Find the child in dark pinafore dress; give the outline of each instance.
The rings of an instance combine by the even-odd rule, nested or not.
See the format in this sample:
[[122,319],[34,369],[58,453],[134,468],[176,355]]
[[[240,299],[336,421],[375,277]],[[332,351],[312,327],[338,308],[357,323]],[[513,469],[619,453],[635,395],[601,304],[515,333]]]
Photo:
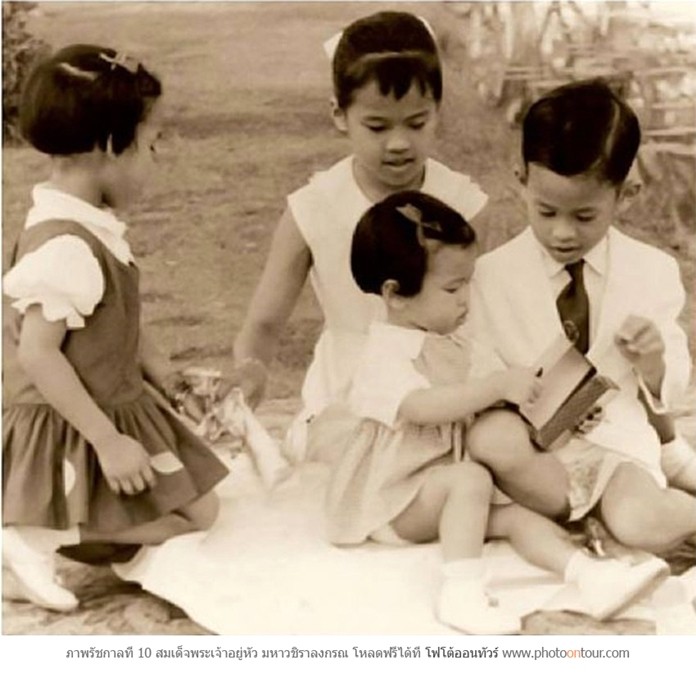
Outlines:
[[33,188],[33,203],[12,256],[12,267],[4,277],[4,349],[3,468],[3,563],[20,597],[49,609],[64,611],[77,607],[77,598],[56,579],[53,561],[57,549],[81,543],[158,544],[178,534],[209,528],[217,516],[218,503],[213,487],[228,474],[224,464],[146,387],[146,380],[163,393],[174,390],[179,379],[140,329],[139,272],[124,236],[126,228],[112,210],[132,203],[152,169],[155,147],[160,131],[161,82],[137,61],[107,48],[75,44],[59,51],[36,68],[26,84],[21,111],[22,132],[34,148],[52,157],[50,180]]

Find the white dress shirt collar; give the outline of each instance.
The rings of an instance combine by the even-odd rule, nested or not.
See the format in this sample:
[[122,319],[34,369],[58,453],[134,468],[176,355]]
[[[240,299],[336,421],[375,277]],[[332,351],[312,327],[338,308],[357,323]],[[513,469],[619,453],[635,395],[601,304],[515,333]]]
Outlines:
[[[608,262],[609,238],[606,234],[597,244],[584,255],[582,259],[586,262],[587,266],[597,273],[600,276],[605,276]],[[540,253],[542,261],[547,277],[552,278],[564,270],[565,265],[555,260],[539,241],[533,237],[536,246]]]

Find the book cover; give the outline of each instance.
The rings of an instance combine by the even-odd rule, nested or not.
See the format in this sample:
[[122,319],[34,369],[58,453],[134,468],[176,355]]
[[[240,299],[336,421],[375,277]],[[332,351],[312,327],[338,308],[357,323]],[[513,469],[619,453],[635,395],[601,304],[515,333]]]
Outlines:
[[566,441],[577,427],[587,416],[593,408],[606,402],[618,388],[612,380],[598,373],[592,362],[579,351],[574,346],[565,336],[559,336],[544,353],[535,366],[539,373],[542,389],[541,395],[534,403],[521,405],[519,411],[529,424],[532,440],[543,450],[552,450]]

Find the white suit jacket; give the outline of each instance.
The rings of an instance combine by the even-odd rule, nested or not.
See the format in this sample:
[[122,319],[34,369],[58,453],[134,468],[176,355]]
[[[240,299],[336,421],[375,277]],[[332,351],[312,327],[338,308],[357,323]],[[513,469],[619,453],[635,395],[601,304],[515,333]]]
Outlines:
[[[654,471],[659,469],[659,440],[638,400],[639,378],[614,344],[614,334],[629,315],[644,316],[659,327],[665,342],[666,373],[661,392],[661,402],[667,407],[682,395],[689,381],[691,365],[686,336],[676,321],[684,306],[685,294],[676,260],[663,252],[629,237],[612,227],[608,233],[608,258],[601,310],[587,356],[601,373],[613,379],[620,386],[620,393],[605,406],[604,420],[586,437],[592,442],[625,453]],[[473,376],[481,376],[501,367],[532,366],[549,344],[563,332],[550,282],[544,267],[541,252],[531,229],[527,228],[512,240],[478,259],[473,281],[467,330],[474,341]]]

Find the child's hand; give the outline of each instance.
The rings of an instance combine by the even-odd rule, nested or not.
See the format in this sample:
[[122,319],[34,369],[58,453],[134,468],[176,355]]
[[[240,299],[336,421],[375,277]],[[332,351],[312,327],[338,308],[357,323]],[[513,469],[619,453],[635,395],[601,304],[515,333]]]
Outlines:
[[268,377],[268,372],[266,366],[261,360],[255,359],[250,359],[240,362],[230,374],[225,376],[221,382],[218,395],[219,399],[224,399],[234,387],[240,387],[246,403],[252,410],[256,408],[261,401],[264,395]]
[[664,370],[664,357],[665,345],[661,333],[655,324],[647,318],[630,315],[623,323],[615,336],[615,342],[620,352],[638,371],[651,389],[659,389]]
[[155,485],[156,479],[150,463],[150,457],[140,443],[126,435],[115,433],[106,440],[100,442],[94,446],[102,471],[113,493],[123,493],[127,495],[133,495],[141,492]]
[[525,404],[533,404],[541,393],[542,385],[538,373],[531,368],[514,368],[505,372],[501,382],[502,383],[501,398],[519,406]]
[[592,409],[584,419],[580,422],[576,428],[576,432],[583,434],[589,433],[592,430],[600,423],[604,416],[604,411],[602,407],[597,406]]
[[184,394],[188,388],[186,380],[182,372],[178,370],[170,372],[159,382],[153,382],[156,388],[161,391],[173,407],[177,405],[178,401]]

